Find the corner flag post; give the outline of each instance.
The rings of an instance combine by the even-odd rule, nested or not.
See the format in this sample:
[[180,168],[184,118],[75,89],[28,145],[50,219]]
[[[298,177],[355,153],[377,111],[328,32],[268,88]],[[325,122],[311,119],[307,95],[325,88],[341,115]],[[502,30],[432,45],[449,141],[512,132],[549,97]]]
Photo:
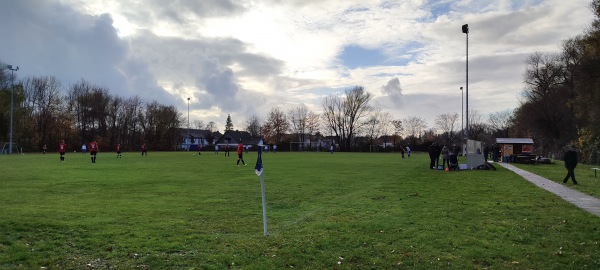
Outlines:
[[267,222],[267,216],[266,199],[265,190],[264,177],[264,173],[262,161],[262,145],[258,145],[258,155],[256,164],[255,168],[255,172],[259,177],[260,175],[261,189],[262,200],[263,218],[263,225],[264,235],[268,237]]

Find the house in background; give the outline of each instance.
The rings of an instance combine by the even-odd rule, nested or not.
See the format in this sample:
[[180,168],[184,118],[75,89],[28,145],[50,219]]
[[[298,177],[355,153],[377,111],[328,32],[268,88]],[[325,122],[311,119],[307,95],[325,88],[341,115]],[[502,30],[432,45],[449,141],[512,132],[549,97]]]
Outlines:
[[179,150],[197,151],[199,147],[202,147],[213,144],[222,136],[220,132],[213,132],[209,130],[193,129],[181,128],[177,128],[177,133],[180,137]]
[[261,145],[265,143],[261,137],[253,137],[249,132],[245,131],[233,131],[225,131],[225,133],[217,140],[215,142],[216,145],[223,146],[227,145],[234,146],[241,142],[247,146],[252,146]]

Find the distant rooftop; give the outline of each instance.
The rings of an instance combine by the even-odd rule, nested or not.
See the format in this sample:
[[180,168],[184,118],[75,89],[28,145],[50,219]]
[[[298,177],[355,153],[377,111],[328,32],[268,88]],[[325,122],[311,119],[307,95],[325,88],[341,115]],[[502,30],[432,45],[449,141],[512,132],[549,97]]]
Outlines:
[[532,138],[496,138],[496,143],[499,144],[533,144],[533,142]]

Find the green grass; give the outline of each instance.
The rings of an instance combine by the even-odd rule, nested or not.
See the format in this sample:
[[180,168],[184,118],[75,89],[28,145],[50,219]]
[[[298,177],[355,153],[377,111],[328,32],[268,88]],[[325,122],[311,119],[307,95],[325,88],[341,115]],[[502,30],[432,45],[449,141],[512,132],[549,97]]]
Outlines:
[[[205,152],[200,156],[185,152],[169,153],[152,152],[144,159],[137,153],[126,153],[120,161],[111,153],[101,153],[96,164],[90,164],[89,155],[69,154],[62,164],[57,154],[0,156],[0,269],[170,269],[440,269],[600,269],[600,219],[525,181],[508,170],[447,172],[429,170],[425,154],[418,153],[407,159],[400,159],[398,154],[336,153],[268,153],[264,157],[270,237],[263,236],[260,182],[254,171],[255,153],[246,154],[247,166],[235,166],[236,158]],[[582,186],[588,186],[581,177]]]

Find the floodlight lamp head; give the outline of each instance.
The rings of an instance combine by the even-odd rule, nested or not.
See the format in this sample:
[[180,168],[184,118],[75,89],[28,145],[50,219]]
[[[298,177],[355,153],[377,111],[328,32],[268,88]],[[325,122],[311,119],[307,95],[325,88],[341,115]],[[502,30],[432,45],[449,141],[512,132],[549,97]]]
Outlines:
[[469,28],[468,24],[464,24],[463,26],[462,24],[462,33],[468,34],[469,32]]
[[460,87],[460,90],[463,90],[463,87]]

